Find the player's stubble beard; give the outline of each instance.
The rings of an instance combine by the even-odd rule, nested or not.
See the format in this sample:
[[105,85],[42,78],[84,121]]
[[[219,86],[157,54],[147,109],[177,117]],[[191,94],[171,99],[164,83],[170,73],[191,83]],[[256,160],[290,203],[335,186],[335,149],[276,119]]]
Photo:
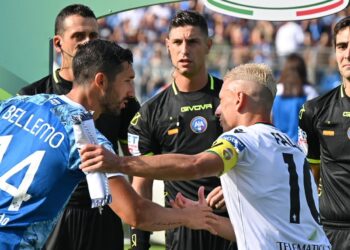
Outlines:
[[113,96],[111,87],[108,87],[106,92],[102,97],[101,95],[100,100],[102,111],[102,113],[106,114],[115,115],[119,115],[121,111],[121,105],[124,101],[124,99],[122,100],[120,100],[119,96]]

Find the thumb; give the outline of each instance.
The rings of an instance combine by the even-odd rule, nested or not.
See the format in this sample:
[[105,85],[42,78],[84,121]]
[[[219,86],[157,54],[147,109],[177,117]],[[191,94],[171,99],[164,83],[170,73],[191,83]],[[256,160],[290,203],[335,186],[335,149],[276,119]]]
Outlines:
[[200,205],[207,204],[205,197],[204,190],[204,186],[201,186],[198,190],[198,201]]

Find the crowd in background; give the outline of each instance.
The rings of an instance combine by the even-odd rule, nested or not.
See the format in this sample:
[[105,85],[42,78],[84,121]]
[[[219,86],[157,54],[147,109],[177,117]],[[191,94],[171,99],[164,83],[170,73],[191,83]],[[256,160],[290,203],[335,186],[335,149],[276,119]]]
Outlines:
[[171,76],[172,67],[164,46],[164,41],[169,21],[176,11],[180,9],[192,9],[204,14],[208,22],[210,34],[214,41],[214,45],[209,56],[208,64],[210,72],[214,75],[222,77],[226,71],[236,65],[249,62],[260,62],[268,64],[274,69],[277,79],[284,61],[284,57],[293,52],[299,53],[305,60],[310,81],[321,94],[340,84],[340,78],[338,74],[332,46],[331,35],[333,25],[342,17],[350,14],[350,10],[346,9],[335,14],[316,19],[306,20],[295,22],[277,22],[249,20],[220,14],[210,10],[200,1],[184,1],[170,4],[156,5],[127,11],[99,19],[101,37],[106,39],[115,41],[124,46],[131,48],[134,54],[134,66],[136,73],[135,85],[138,98],[142,101],[146,100],[164,85],[172,81]]

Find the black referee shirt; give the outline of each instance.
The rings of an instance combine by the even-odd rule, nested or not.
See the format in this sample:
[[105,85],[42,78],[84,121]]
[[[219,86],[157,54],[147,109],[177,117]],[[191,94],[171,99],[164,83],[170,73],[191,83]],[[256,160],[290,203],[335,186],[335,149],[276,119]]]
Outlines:
[[[131,122],[129,129],[129,149],[133,155],[140,153],[144,155],[168,153],[170,152],[174,153],[195,154],[208,149],[217,137],[223,132],[218,119],[215,115],[215,111],[219,104],[219,94],[222,84],[222,80],[209,76],[207,85],[201,90],[194,92],[180,92],[174,83],[153,98],[149,100],[144,104]],[[220,185],[220,180],[216,177],[210,177],[197,180],[187,181],[165,181],[165,200],[166,206],[170,206],[169,200],[175,199],[177,193],[181,192],[187,197],[194,200],[197,200],[197,190],[201,185],[205,186],[206,195],[214,188]]]
[[299,125],[301,129],[306,135],[308,146],[308,153],[307,157],[310,163],[320,163],[320,171],[322,188],[320,198],[320,212],[323,223],[328,225],[344,223],[350,225],[350,99],[345,93],[342,85],[324,95],[316,98],[305,103],[300,112],[299,119]]

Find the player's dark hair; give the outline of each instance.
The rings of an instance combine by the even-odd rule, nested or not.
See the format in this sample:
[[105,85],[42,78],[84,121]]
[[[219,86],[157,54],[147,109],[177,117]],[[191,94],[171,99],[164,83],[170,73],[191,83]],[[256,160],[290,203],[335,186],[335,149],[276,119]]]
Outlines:
[[64,21],[68,16],[77,15],[81,16],[85,18],[93,18],[97,20],[95,15],[93,11],[88,7],[84,5],[80,4],[74,4],[66,7],[61,10],[57,16],[55,22],[55,35],[62,33],[64,28],[63,23]]
[[116,75],[122,71],[123,67],[122,63],[125,62],[132,64],[133,60],[132,52],[128,49],[124,49],[114,42],[103,40],[97,39],[88,42],[79,46],[76,54],[73,60],[73,72],[75,80],[74,83],[79,84],[86,84],[90,82],[94,78],[96,74],[100,72],[104,73],[107,77],[108,81],[113,81]]
[[335,47],[336,45],[336,37],[340,30],[342,30],[342,29],[347,27],[350,26],[350,16],[346,16],[348,17],[343,18],[339,21],[338,21],[334,27],[333,32],[333,43]]
[[175,16],[172,18],[169,29],[169,32],[174,28],[186,26],[188,25],[191,26],[199,27],[203,34],[207,35],[208,37],[208,26],[206,21],[204,17],[198,13],[193,11],[189,11],[187,10],[185,11],[181,11],[177,12]]

